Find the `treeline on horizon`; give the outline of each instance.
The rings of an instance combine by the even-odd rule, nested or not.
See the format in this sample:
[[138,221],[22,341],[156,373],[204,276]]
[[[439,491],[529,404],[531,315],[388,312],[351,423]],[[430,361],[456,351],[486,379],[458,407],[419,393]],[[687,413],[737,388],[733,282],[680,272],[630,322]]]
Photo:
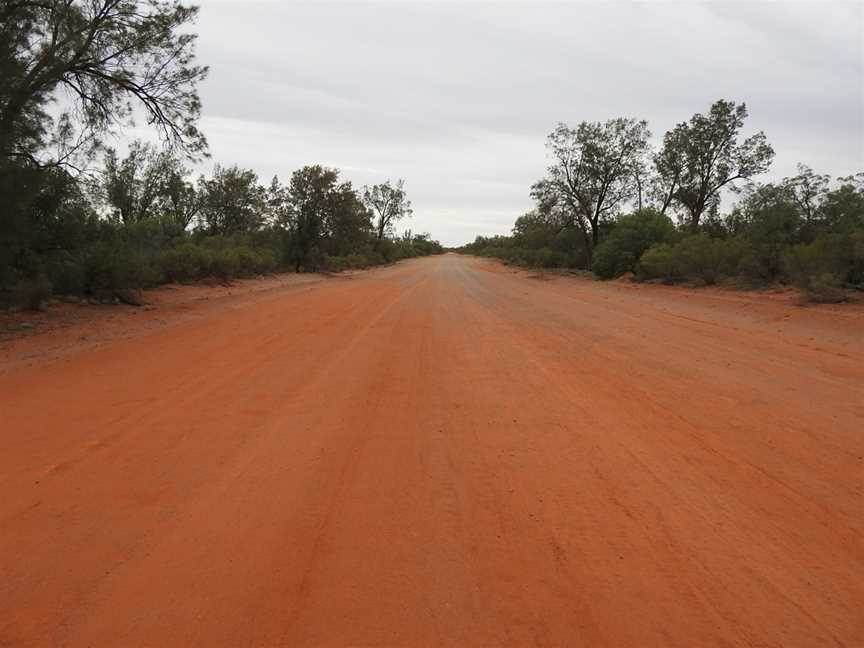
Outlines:
[[[276,178],[264,186],[252,170],[218,164],[209,177],[193,178],[189,166],[208,157],[206,139],[197,126],[201,109],[197,87],[208,71],[195,63],[195,35],[188,31],[198,9],[178,2],[159,3],[134,0],[91,0],[80,2],[22,0],[0,6],[0,148],[0,305],[41,306],[52,294],[85,296],[103,301],[138,300],[132,290],[165,283],[214,277],[223,280],[284,270],[311,271],[366,267],[444,251],[428,234],[395,233],[396,222],[413,214],[402,179],[356,189],[335,169],[311,164],[293,172],[285,185]],[[160,135],[160,145],[134,141],[123,157],[106,145],[107,136],[119,134],[141,117]]]
[[[528,267],[584,269],[605,280],[632,273],[637,280],[656,280],[668,283],[687,282],[698,285],[729,282],[744,288],[786,283],[797,286],[812,301],[835,302],[848,300],[851,291],[864,289],[864,173],[833,179],[799,163],[797,175],[767,184],[754,179],[768,170],[775,154],[762,131],[744,138],[741,134],[747,115],[746,105],[719,99],[706,114],[697,114],[665,134],[660,150],[652,150],[647,121],[619,117],[601,123],[581,122],[575,129],[561,123],[546,139],[551,161],[545,176],[530,188],[537,207],[517,219],[510,236],[478,237],[459,251],[493,257]],[[721,196],[725,191],[738,197],[730,211],[721,212]]]

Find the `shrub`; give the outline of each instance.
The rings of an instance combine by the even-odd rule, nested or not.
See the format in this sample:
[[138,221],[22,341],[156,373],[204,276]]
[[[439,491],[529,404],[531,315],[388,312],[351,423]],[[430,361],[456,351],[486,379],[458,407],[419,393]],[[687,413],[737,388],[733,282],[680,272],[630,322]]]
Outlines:
[[803,293],[807,300],[818,303],[838,303],[847,301],[848,297],[846,292],[842,287],[842,282],[837,276],[831,273],[823,273],[821,275],[809,278],[803,288]]
[[488,247],[479,251],[480,255],[499,259],[507,263],[537,268],[553,268],[572,267],[572,260],[571,256],[563,252],[544,247],[539,249],[511,247]]
[[245,246],[240,246],[233,250],[236,261],[237,267],[236,271],[239,276],[247,276],[259,274],[259,268],[262,266],[261,259],[257,253]]
[[83,260],[83,264],[85,279],[85,288],[89,293],[100,294],[110,293],[117,289],[135,287],[140,287],[142,270],[140,256],[132,253],[127,249],[121,247],[110,241],[100,241],[87,250]]
[[213,252],[210,268],[210,274],[226,283],[239,275],[241,264],[239,256],[236,250],[232,249],[225,249]]
[[201,278],[210,274],[213,260],[210,251],[192,243],[184,243],[176,248],[164,251],[159,261],[161,270],[168,281],[188,281]]
[[675,226],[668,217],[652,209],[644,209],[620,218],[609,235],[594,251],[592,270],[601,278],[610,279],[629,271],[634,272],[642,254],[653,245],[672,241],[676,234]]
[[706,234],[691,235],[674,245],[666,244],[655,245],[644,253],[637,267],[637,278],[642,279],[662,279],[668,282],[674,282],[686,280],[698,280],[711,285],[722,277],[728,277],[736,275],[743,260],[748,253],[747,243],[737,239],[712,239]]
[[324,260],[324,267],[328,270],[337,272],[349,269],[360,269],[383,264],[384,260],[382,256],[371,253],[365,254],[353,254],[341,256],[326,256]]
[[391,262],[395,260],[396,252],[396,246],[394,242],[388,239],[383,239],[376,242],[375,249],[380,253],[387,263]]
[[533,266],[541,268],[555,268],[566,267],[568,260],[566,254],[552,250],[548,248],[542,248],[536,251]]
[[50,281],[44,276],[38,276],[33,278],[25,279],[20,280],[16,286],[14,292],[14,299],[16,303],[29,310],[38,310],[42,308],[44,304],[52,295],[52,287]]
[[257,274],[269,274],[278,270],[279,266],[278,254],[274,250],[267,248],[256,250],[256,261],[255,270]]
[[782,277],[784,251],[798,241],[798,235],[801,225],[801,219],[795,206],[787,200],[770,199],[763,202],[754,201],[757,205],[745,211],[749,219],[745,224],[743,234],[750,246],[749,252],[740,270],[742,276],[754,282],[764,283],[775,281]]
[[652,247],[643,254],[638,264],[636,276],[641,280],[660,279],[671,281],[682,279],[683,273],[672,245],[666,244],[659,244]]
[[69,295],[80,294],[85,291],[86,283],[85,269],[80,259],[76,258],[67,251],[46,260],[45,270],[55,293]]
[[250,276],[270,273],[277,269],[278,265],[275,251],[266,248],[260,249],[254,249],[244,245],[236,247],[224,251],[233,253],[236,260],[237,266],[236,271],[238,276]]
[[784,257],[784,266],[787,277],[796,285],[806,291],[813,278],[831,274],[842,284],[857,286],[864,284],[864,230],[859,230],[848,234],[828,234],[821,236],[811,243],[797,245],[788,249]]

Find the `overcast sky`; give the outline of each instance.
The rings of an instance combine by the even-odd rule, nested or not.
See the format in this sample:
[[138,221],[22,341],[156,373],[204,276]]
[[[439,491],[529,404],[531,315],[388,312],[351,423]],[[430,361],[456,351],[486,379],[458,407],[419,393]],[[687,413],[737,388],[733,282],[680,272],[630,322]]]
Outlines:
[[403,177],[414,206],[414,218],[403,226],[430,233],[447,245],[460,244],[479,234],[507,233],[516,217],[530,208],[529,186],[543,174],[546,163],[545,137],[560,120],[571,124],[626,115],[647,119],[657,142],[666,130],[721,98],[747,102],[750,113],[744,134],[763,129],[777,153],[770,177],[791,175],[799,161],[836,176],[864,170],[864,15],[861,3],[581,3],[561,4],[465,3],[339,4],[203,0],[198,24],[200,60],[212,69],[202,88],[203,122],[215,162],[254,168],[264,182],[277,173],[284,181],[299,166],[316,163],[336,167],[357,186]]

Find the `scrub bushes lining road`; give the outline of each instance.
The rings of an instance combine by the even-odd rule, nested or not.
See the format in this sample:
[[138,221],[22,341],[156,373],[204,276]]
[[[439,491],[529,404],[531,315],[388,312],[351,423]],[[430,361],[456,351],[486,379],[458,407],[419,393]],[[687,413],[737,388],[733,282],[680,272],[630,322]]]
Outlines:
[[[184,200],[197,202],[183,212],[194,216],[187,222],[168,199],[150,201],[149,211],[127,212],[127,220],[104,204],[89,198],[75,179],[56,170],[46,172],[52,181],[29,207],[38,226],[19,230],[0,244],[0,306],[18,305],[36,309],[53,294],[88,296],[103,299],[123,291],[152,287],[162,283],[195,281],[211,277],[223,281],[286,270],[312,271],[370,267],[411,257],[444,252],[442,247],[427,234],[395,236],[389,228],[379,240],[371,215],[349,183],[338,183],[338,171],[313,165],[294,173],[290,186],[283,186],[275,179],[265,190],[251,171],[217,168],[214,179],[199,181],[197,190],[190,184],[185,186]],[[126,176],[129,186],[122,195],[144,191]]]
[[[808,300],[825,302],[845,301],[853,291],[864,289],[864,178],[860,176],[840,179],[839,185],[810,196],[808,204],[795,200],[794,188],[812,176],[810,171],[777,185],[752,186],[728,215],[716,213],[703,220],[695,233],[690,225],[675,225],[672,220],[655,209],[644,209],[607,222],[601,240],[593,252],[592,272],[601,279],[610,279],[632,271],[638,281],[658,280],[668,283],[687,282],[704,285],[725,281],[746,289],[776,284],[797,286]],[[480,237],[458,251],[497,258],[509,263],[531,267],[589,268],[588,244],[573,225],[536,210],[518,219],[510,236]]]

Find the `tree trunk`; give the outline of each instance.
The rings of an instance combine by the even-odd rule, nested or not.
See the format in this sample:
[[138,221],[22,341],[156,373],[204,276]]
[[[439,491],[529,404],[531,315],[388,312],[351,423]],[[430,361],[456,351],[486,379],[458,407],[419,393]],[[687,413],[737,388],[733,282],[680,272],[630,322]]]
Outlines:
[[705,207],[704,206],[698,206],[691,212],[690,227],[691,232],[695,233],[698,232],[701,216],[704,211]]
[[586,242],[587,259],[588,265],[587,269],[591,271],[593,264],[593,254],[599,242],[599,222],[590,221],[591,230],[590,241],[587,235],[585,236]]

